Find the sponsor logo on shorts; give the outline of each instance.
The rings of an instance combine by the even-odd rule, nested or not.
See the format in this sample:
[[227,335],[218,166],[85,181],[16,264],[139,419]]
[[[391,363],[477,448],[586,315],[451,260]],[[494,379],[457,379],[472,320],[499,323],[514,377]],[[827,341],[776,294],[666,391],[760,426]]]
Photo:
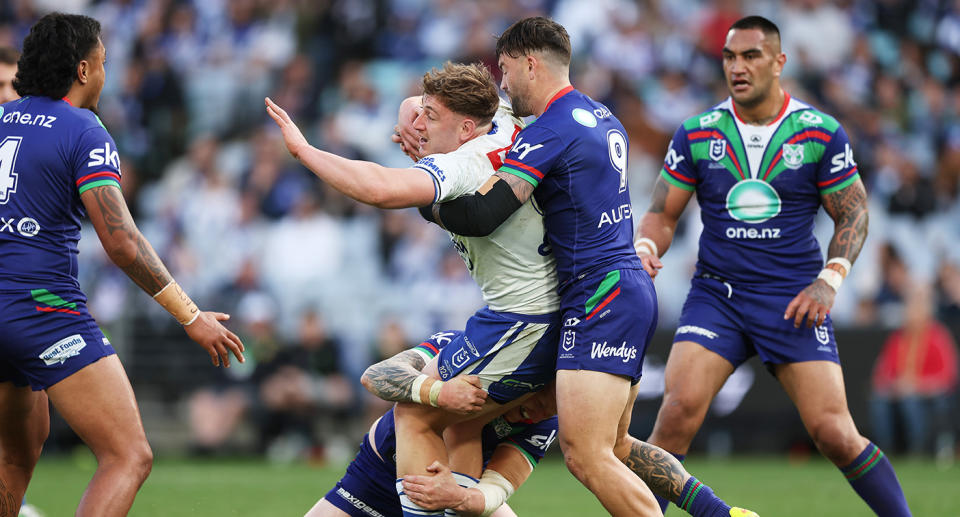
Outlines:
[[820,351],[828,352],[832,352],[832,348],[828,346],[830,341],[830,337],[828,329],[825,325],[821,325],[814,328],[814,333],[817,340],[821,345],[816,348]]
[[581,320],[575,317],[571,317],[566,320],[564,324],[565,327],[569,327],[576,326],[580,323]]
[[52,365],[58,362],[62,364],[69,358],[79,355],[80,351],[87,345],[80,334],[74,334],[57,342],[42,352],[38,357],[43,359],[46,365]]
[[593,342],[591,350],[591,359],[599,359],[611,357],[616,357],[621,358],[622,362],[626,363],[637,358],[637,349],[633,346],[628,347],[625,340],[619,347],[609,346],[606,341],[602,343]]
[[572,328],[563,332],[562,347],[564,351],[569,351],[573,349],[575,345],[575,332]]
[[347,490],[339,486],[336,493],[342,498],[356,508],[373,517],[383,517],[385,516],[368,505],[368,504],[352,495]]
[[703,328],[698,326],[689,325],[685,325],[678,328],[675,335],[686,334],[695,334],[700,335],[706,337],[710,339],[714,339],[719,336],[717,333]]
[[534,435],[526,439],[527,442],[536,447],[542,450],[547,450],[556,437],[557,431],[553,430],[549,435]]

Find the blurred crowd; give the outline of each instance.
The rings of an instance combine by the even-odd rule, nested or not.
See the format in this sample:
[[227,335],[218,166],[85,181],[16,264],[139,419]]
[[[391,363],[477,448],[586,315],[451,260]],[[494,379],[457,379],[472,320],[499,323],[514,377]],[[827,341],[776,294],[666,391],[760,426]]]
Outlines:
[[[914,284],[930,286],[935,317],[957,327],[960,311],[960,0],[715,0],[63,0],[10,0],[0,3],[0,44],[18,47],[33,21],[50,9],[86,13],[101,21],[107,53],[107,80],[98,111],[121,151],[124,193],[142,230],[201,307],[233,313],[232,325],[247,341],[253,365],[218,378],[190,400],[198,448],[212,447],[223,438],[204,416],[225,408],[222,422],[283,412],[290,428],[310,427],[297,418],[307,408],[347,409],[358,401],[354,380],[366,365],[442,328],[459,328],[483,301],[444,232],[422,221],[414,210],[380,211],[354,203],[319,182],[288,155],[272,122],[265,116],[263,98],[268,95],[287,110],[315,146],[338,154],[398,167],[411,163],[390,140],[400,99],[418,92],[420,75],[446,60],[485,63],[495,70],[495,36],[520,17],[546,13],[567,27],[573,43],[573,85],[609,106],[628,129],[631,142],[629,180],[636,213],[644,209],[672,133],[683,120],[726,98],[719,56],[728,26],[745,14],[761,14],[780,24],[787,61],[784,83],[791,95],[836,116],[845,126],[870,197],[870,238],[832,313],[838,326],[901,326],[907,293]],[[91,229],[81,243],[81,280],[100,325],[119,333],[135,315],[156,321],[172,321],[107,262]],[[700,224],[697,210],[687,210],[658,280],[662,329],[674,327],[694,263]],[[816,230],[825,248],[834,226],[822,213]],[[263,441],[279,431],[262,427]]]

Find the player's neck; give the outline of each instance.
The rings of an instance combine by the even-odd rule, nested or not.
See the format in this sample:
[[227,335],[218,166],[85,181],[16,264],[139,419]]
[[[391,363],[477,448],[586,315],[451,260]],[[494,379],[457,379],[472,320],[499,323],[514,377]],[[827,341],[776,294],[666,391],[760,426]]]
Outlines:
[[561,80],[552,81],[543,85],[540,89],[538,97],[539,100],[533,114],[537,117],[541,116],[543,113],[555,99],[560,92],[566,88],[571,86],[569,79],[565,78]]
[[734,100],[733,102],[737,115],[744,123],[752,125],[766,125],[776,120],[783,111],[787,97],[783,89],[778,87],[772,95],[770,95],[760,103],[752,106],[746,107],[738,103]]
[[74,82],[64,99],[72,105],[72,106],[80,108],[86,108],[89,104],[89,95],[84,87],[78,83]]

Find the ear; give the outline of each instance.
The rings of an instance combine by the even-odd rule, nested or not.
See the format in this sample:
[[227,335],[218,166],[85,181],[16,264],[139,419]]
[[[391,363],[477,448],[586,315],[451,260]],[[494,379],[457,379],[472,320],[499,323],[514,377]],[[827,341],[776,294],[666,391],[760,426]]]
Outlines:
[[775,76],[778,77],[780,76],[785,65],[787,58],[786,54],[781,52],[776,58],[776,61],[778,65],[775,71]]
[[540,64],[538,59],[536,56],[528,54],[526,57],[525,63],[527,68],[527,72],[530,79],[534,79],[536,70]]
[[476,121],[469,117],[464,117],[463,121],[460,125],[460,129],[459,138],[461,144],[471,139],[475,130],[477,126]]
[[88,81],[89,63],[87,60],[81,60],[77,66],[77,75],[76,79],[81,85],[85,85]]

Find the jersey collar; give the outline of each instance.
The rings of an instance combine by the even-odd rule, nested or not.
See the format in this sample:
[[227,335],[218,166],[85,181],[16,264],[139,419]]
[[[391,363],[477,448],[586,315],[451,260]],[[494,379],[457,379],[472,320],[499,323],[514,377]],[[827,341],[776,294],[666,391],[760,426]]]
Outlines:
[[64,101],[68,104],[68,105],[73,106],[73,105],[70,100],[69,100],[67,96],[65,96],[61,99]]
[[571,85],[564,88],[558,92],[549,100],[544,109],[544,112],[546,112],[552,104],[561,97],[574,90],[574,87]]
[[[786,112],[789,104],[790,104],[791,97],[788,92],[784,91],[784,101],[782,106],[780,110],[774,119],[766,125],[771,126],[778,123],[783,116]],[[734,103],[731,96],[730,102],[732,110],[735,116],[741,123],[745,124],[749,124],[748,122],[744,121],[737,111],[735,101]]]

